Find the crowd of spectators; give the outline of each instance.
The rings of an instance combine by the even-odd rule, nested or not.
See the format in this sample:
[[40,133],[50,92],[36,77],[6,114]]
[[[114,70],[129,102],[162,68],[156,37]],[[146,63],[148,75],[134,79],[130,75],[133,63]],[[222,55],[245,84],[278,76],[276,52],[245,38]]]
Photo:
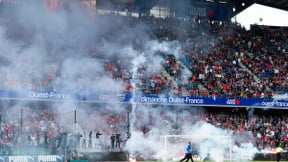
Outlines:
[[[262,26],[255,26],[249,31],[236,24],[227,21],[217,22],[204,19],[180,19],[172,18],[160,19],[147,16],[139,18],[125,17],[128,21],[125,27],[138,26],[149,26],[146,32],[151,40],[156,40],[160,42],[167,42],[178,41],[181,46],[180,50],[173,53],[166,53],[160,50],[152,58],[161,58],[159,63],[161,68],[153,61],[147,60],[136,66],[129,60],[115,57],[105,58],[104,65],[104,72],[94,74],[100,76],[93,76],[95,83],[101,76],[107,76],[118,82],[124,82],[125,88],[121,93],[129,93],[140,92],[146,94],[156,94],[183,95],[182,88],[189,92],[191,96],[271,99],[276,94],[286,93],[288,91],[287,30],[282,28],[273,28]],[[68,147],[92,148],[97,146],[89,146],[90,139],[97,140],[102,137],[105,142],[101,141],[104,145],[110,146],[109,136],[114,133],[121,133],[122,147],[126,130],[140,131],[146,136],[156,127],[160,129],[163,134],[182,134],[184,125],[192,125],[201,120],[221,129],[231,130],[237,138],[237,144],[252,142],[259,150],[275,148],[279,143],[288,151],[288,121],[285,113],[272,110],[252,112],[245,109],[233,109],[233,111],[215,110],[208,109],[204,111],[187,110],[180,112],[167,108],[154,110],[149,113],[139,111],[134,114],[129,110],[120,113],[106,110],[100,111],[91,106],[88,110],[89,114],[97,116],[100,125],[85,128],[78,132],[71,128],[72,122],[68,126],[62,123],[51,107],[44,104],[34,104],[37,105],[25,109],[23,119],[19,109],[14,114],[6,108],[1,107],[1,118],[0,147],[2,154],[16,154],[26,150],[47,153],[62,153]],[[25,89],[42,90],[58,90],[61,85],[61,79],[66,80],[72,79],[61,72],[63,56],[52,52],[47,59],[47,72],[40,71],[37,66],[26,66],[34,63],[33,58],[23,58],[17,56],[18,61],[14,68],[6,68],[10,61],[16,59],[0,51],[1,76],[0,81],[1,89],[21,90]],[[132,45],[135,51],[144,51],[140,41],[132,40]],[[98,53],[94,51],[89,53],[92,59],[103,60]],[[137,120],[129,120],[129,113]],[[79,78],[87,76],[87,74],[78,74]],[[84,127],[79,121],[80,127]],[[87,140],[84,146],[83,140]]]
[[[236,24],[229,22],[216,22],[200,19],[202,20],[191,20],[187,22],[180,22],[180,30],[174,30],[171,28],[173,35],[167,34],[165,38],[163,39],[163,35],[159,38],[164,40],[176,40],[182,42],[182,49],[180,52],[180,60],[191,70],[192,74],[190,82],[196,82],[196,85],[202,84],[207,89],[202,89],[202,91],[196,95],[207,96],[249,98],[272,98],[273,94],[282,93],[287,92],[287,60],[287,55],[285,51],[287,44],[285,36],[288,31],[280,28],[272,31],[267,27],[258,28],[256,27],[249,31]],[[189,89],[191,95],[195,95],[195,90],[199,92],[199,88]],[[170,25],[171,21],[162,22]],[[175,68],[173,63],[169,66]],[[176,68],[181,69],[181,65]],[[163,28],[161,23],[160,28]]]
[[[287,92],[287,69],[288,65],[287,60],[287,30],[280,28],[273,29],[263,26],[256,26],[248,31],[237,24],[226,21],[221,22],[211,21],[207,19],[185,19],[185,20],[174,18],[158,19],[147,16],[138,18],[132,17],[125,17],[127,27],[133,27],[150,26],[144,30],[151,40],[156,40],[160,42],[167,42],[178,41],[181,48],[173,53],[165,53],[160,50],[152,58],[162,57],[164,59],[158,63],[164,68],[155,68],[155,62],[149,60],[141,64],[134,73],[133,68],[132,59],[128,59],[118,58],[115,52],[115,56],[105,59],[104,72],[93,74],[96,75],[91,82],[95,82],[104,75],[111,77],[116,81],[122,81],[125,86],[124,93],[131,93],[136,89],[145,94],[158,94],[183,95],[182,88],[188,91],[188,95],[194,96],[213,97],[252,98],[270,99],[276,94],[282,94]],[[50,66],[45,72],[37,70],[37,66],[28,67],[33,62],[33,58],[18,58],[17,70],[5,69],[1,72],[5,76],[12,72],[16,76],[3,77],[1,83],[1,89],[8,89],[61,90],[61,80],[70,80],[75,78],[71,78],[62,72],[63,58],[58,54],[50,54],[46,64]],[[134,50],[140,53],[146,46],[137,39],[131,37]],[[2,53],[1,58],[2,62],[15,59]],[[89,52],[93,57],[90,59],[99,59],[100,55],[96,53],[99,51]],[[84,80],[89,75],[79,74]],[[183,71],[189,70],[188,74]],[[31,75],[35,76],[31,80]],[[169,76],[165,75],[164,70]],[[105,36],[105,39],[110,39]]]
[[115,80],[123,81],[125,86],[125,90],[123,91],[126,93],[132,93],[134,89],[138,92],[142,92],[146,94],[163,94],[163,93],[167,94],[171,88],[173,91],[173,83],[170,82],[172,81],[168,81],[167,77],[163,75],[163,72],[159,69],[154,69],[152,64],[147,64],[147,62],[139,64],[136,68],[135,74],[133,74],[133,70],[130,69],[135,68],[128,65],[124,65],[126,64],[120,60],[116,61],[107,63],[106,65],[106,69],[109,74]]
[[[169,19],[161,20],[150,18],[144,18],[144,21],[153,26],[152,37],[161,41],[180,41],[182,48],[178,53],[173,53],[171,57],[169,53],[163,56],[167,61],[163,65],[168,73],[177,80],[180,80],[179,84],[185,86],[190,93],[190,95],[227,97],[271,99],[274,94],[287,92],[287,56],[286,52],[287,44],[286,38],[287,30],[281,28],[270,30],[269,27],[255,27],[248,31],[237,24],[228,21],[220,22],[216,22],[205,19],[184,20],[174,19]],[[191,71],[192,75],[188,76],[190,79],[187,83],[181,74],[183,68],[183,64]],[[190,84],[195,85],[202,84],[206,89],[199,89],[196,85],[191,88]],[[182,64],[176,63],[178,61],[184,62]],[[179,60],[175,59],[176,55]]]
[[[131,131],[142,132],[143,136],[147,136],[173,134],[175,135],[184,133],[186,128],[200,122],[209,123],[219,129],[225,130],[228,132],[232,132],[235,145],[240,145],[244,143],[251,143],[259,150],[265,150],[272,151],[280,142],[287,152],[288,148],[287,139],[288,141],[287,117],[285,113],[274,110],[267,110],[239,108],[235,108],[227,110],[210,108],[201,109],[193,108],[176,110],[173,106],[143,109],[140,108],[133,112],[129,108],[118,112],[98,107],[102,105],[93,105],[88,104],[90,108],[84,110],[91,116],[95,116],[93,119],[88,116],[83,119],[79,119],[76,127],[73,122],[64,122],[53,108],[49,104],[36,102],[34,106],[26,107],[23,111],[23,117],[21,121],[21,109],[13,110],[16,113],[7,113],[5,108],[1,107],[1,120],[0,147],[2,155],[11,154],[47,154],[64,153],[65,150],[82,149],[100,149],[111,150],[110,136],[113,134],[119,134],[120,148],[124,150],[125,144],[130,136],[127,132]],[[89,126],[84,122],[90,122]],[[160,130],[155,132],[156,128]]]
[[[247,31],[242,35],[247,35],[243,39],[248,42],[247,53],[245,53],[242,59],[245,66],[252,70],[257,77],[261,79],[262,85],[266,85],[274,91],[283,93],[287,92],[287,41],[286,43],[287,37],[287,30],[282,29],[282,30],[269,29],[269,27],[259,27],[255,26],[252,31]],[[250,39],[246,37],[250,34]]]
[[[85,105],[84,114],[92,116],[91,118],[87,117],[76,120],[82,120],[77,124],[73,122],[75,121],[67,119],[73,117],[74,111],[68,112],[71,116],[71,117],[67,116],[67,112],[63,113],[59,113],[55,107],[48,103],[34,102],[36,104],[14,108],[8,111],[9,108],[1,107],[0,116],[1,123],[0,142],[1,155],[12,154],[54,154],[56,153],[65,154],[64,151],[73,150],[76,148],[80,148],[80,139],[81,137],[81,148],[85,149],[90,148],[106,149],[109,144],[109,136],[113,133],[121,133],[123,140],[128,128],[127,127],[127,116],[126,112],[112,112],[101,108],[90,105],[88,109]],[[85,144],[82,142],[85,138]],[[87,121],[89,125],[85,124]]]
[[[178,81],[179,85],[186,87],[192,96],[196,95],[203,96],[255,98],[271,98],[273,94],[287,91],[287,57],[285,53],[286,44],[285,39],[286,32],[282,30],[270,31],[268,27],[263,29],[258,28],[250,31],[247,31],[239,26],[230,22],[214,22],[204,19],[198,20],[157,19],[145,17],[133,20],[133,25],[144,22],[152,26],[150,32],[151,38],[161,41],[172,41],[176,40],[181,42],[182,48],[177,55],[181,55],[178,61],[174,54],[159,54],[164,57],[163,67],[171,77]],[[131,70],[131,65],[126,65],[127,61],[123,61],[113,58],[105,65],[105,69],[112,78],[116,80],[122,80],[126,85],[124,92],[131,93],[131,89],[136,88],[142,89],[145,94],[160,94],[167,93],[171,88],[175,88],[172,82],[165,77],[160,69],[151,73],[146,71],[154,67],[147,62],[137,69],[137,75],[140,80],[136,87],[132,87],[131,80],[135,79]],[[18,87],[26,89],[53,89],[53,81],[59,74],[57,59],[59,56],[53,55],[55,63],[53,64],[52,69],[42,81],[35,79],[35,83],[12,81],[8,80],[4,82],[3,88],[14,89]],[[181,73],[184,68],[183,63],[192,73],[188,81],[184,82]],[[37,69],[23,69],[19,68],[20,74],[26,72],[37,75]],[[27,58],[19,64],[28,64],[32,61],[31,58]],[[175,90],[177,95],[181,95],[180,88]],[[197,85],[202,84],[205,88],[200,90]],[[182,61],[183,65],[176,62]],[[19,65],[19,67],[25,67],[25,65]],[[259,78],[254,78],[254,74]],[[247,72],[250,69],[252,73]]]
[[232,132],[232,137],[235,143],[232,144],[239,146],[245,143],[252,143],[259,151],[264,150],[273,152],[276,147],[280,144],[288,152],[288,147],[287,140],[288,136],[287,121],[287,116],[281,112],[274,110],[267,110],[265,111],[257,109],[236,108],[228,110],[208,108],[204,110],[195,110],[195,109],[176,111],[166,107],[165,110],[160,108],[159,114],[153,116],[153,112],[144,116],[140,109],[140,115],[136,117],[140,119],[138,126],[141,126],[138,130],[143,132],[143,134],[149,134],[154,127],[160,128],[161,135],[171,134],[175,134],[175,135],[184,133],[186,126],[192,126],[200,122],[208,123],[220,129],[225,130],[228,132]]
[[1,134],[0,132],[1,140],[1,150],[2,154],[13,154],[11,153],[19,154],[23,154],[39,152],[43,154],[52,152],[57,147],[55,146],[61,143],[56,143],[56,140],[61,141],[65,131],[59,127],[57,119],[53,114],[52,111],[42,104],[38,107],[34,107],[26,108],[21,114],[21,108],[14,112],[10,110],[8,113],[8,108],[4,107],[1,107]]

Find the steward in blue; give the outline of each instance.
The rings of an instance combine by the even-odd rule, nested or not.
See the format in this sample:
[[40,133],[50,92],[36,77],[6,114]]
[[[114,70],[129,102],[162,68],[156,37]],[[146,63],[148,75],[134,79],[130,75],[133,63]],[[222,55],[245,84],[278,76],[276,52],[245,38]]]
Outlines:
[[186,158],[186,162],[188,162],[190,158],[192,162],[194,162],[192,158],[192,151],[193,151],[191,146],[191,142],[189,140],[188,144],[185,149],[185,157],[184,158],[180,160],[180,162],[184,161]]

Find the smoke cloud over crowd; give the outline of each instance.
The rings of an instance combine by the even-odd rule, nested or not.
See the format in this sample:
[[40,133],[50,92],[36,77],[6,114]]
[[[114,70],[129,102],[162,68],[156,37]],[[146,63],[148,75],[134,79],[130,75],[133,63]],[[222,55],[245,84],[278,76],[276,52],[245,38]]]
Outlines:
[[[71,4],[70,9],[57,12],[50,12],[44,5],[37,4],[28,4],[23,7],[18,6],[14,8],[2,8],[0,23],[0,75],[1,87],[9,87],[16,90],[47,90],[71,92],[110,94],[123,93],[132,88],[132,95],[143,93],[140,86],[144,77],[157,74],[169,81],[169,75],[162,73],[167,57],[173,57],[178,60],[183,58],[182,44],[178,41],[159,41],[150,36],[147,29],[152,28],[149,24],[142,23],[135,26],[124,17],[108,15],[89,16],[81,4]],[[29,112],[36,107],[50,107],[54,114],[60,127],[67,129],[70,134],[79,133],[88,138],[89,131],[93,131],[93,139],[96,131],[105,132],[107,123],[103,122],[108,118],[112,121],[108,124],[113,133],[120,133],[124,137],[126,132],[130,131],[131,137],[126,141],[124,149],[133,154],[139,154],[144,158],[153,158],[168,160],[182,156],[187,142],[192,141],[193,146],[198,153],[200,160],[208,156],[212,159],[219,161],[230,158],[230,152],[236,160],[241,160],[243,150],[250,149],[248,159],[252,159],[257,150],[252,144],[236,146],[237,140],[231,131],[213,125],[204,118],[206,110],[201,108],[146,105],[139,105],[135,103],[123,104],[115,98],[113,103],[83,103],[72,100],[44,103],[15,102],[6,113],[6,121],[11,120],[18,124],[21,110],[24,110],[24,126],[28,125]],[[179,75],[187,80],[191,77],[192,73],[184,67]],[[126,78],[120,79],[112,76],[119,72],[115,66],[121,67]],[[170,137],[165,144],[163,140],[165,135],[191,135],[191,137]],[[173,94],[174,89],[168,87],[163,95]],[[106,143],[110,146],[110,134],[106,134],[105,139]],[[132,86],[127,88],[128,79]],[[124,118],[114,121],[119,116]],[[114,123],[119,123],[117,128]],[[116,64],[111,63],[112,59]],[[112,70],[107,73],[107,69]],[[3,107],[8,106],[3,103]]]

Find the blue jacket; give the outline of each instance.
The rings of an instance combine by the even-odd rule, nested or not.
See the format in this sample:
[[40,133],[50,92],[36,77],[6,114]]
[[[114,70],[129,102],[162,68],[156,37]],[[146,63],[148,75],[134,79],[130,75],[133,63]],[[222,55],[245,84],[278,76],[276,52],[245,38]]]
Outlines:
[[186,147],[185,152],[187,154],[192,154],[192,149],[190,144],[189,143]]

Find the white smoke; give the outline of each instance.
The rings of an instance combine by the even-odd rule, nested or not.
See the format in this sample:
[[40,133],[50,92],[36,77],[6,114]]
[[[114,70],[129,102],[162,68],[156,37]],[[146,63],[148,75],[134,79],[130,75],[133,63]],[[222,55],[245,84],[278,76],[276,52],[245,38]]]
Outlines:
[[287,101],[285,100],[288,100],[288,93],[284,93],[286,94],[277,94],[273,96],[273,100],[279,101],[283,100]]
[[[131,82],[133,89],[133,95],[141,94],[141,91],[137,85],[141,82],[142,75],[137,72],[144,65],[149,65],[146,73],[152,73],[161,70],[164,59],[157,53],[173,54],[178,59],[182,58],[180,42],[175,41],[171,42],[161,42],[154,40],[147,40],[145,32],[132,28],[120,28],[126,22],[110,17],[96,17],[94,21],[87,17],[81,9],[77,9],[72,13],[65,12],[53,13],[48,12],[43,6],[33,5],[21,8],[14,13],[7,11],[15,18],[12,26],[17,26],[19,31],[29,32],[29,34],[23,36],[16,33],[10,27],[8,22],[8,28],[5,21],[1,20],[4,25],[0,29],[0,39],[1,55],[5,56],[7,60],[6,65],[1,65],[1,73],[8,85],[12,81],[16,81],[20,88],[26,82],[32,83],[36,80],[40,80],[44,78],[51,72],[55,73],[54,81],[51,83],[54,90],[66,90],[74,92],[79,92],[96,91],[100,93],[105,92],[124,92],[124,87],[122,81],[116,81],[106,75],[102,61],[107,60],[114,56],[125,63],[129,67],[128,71],[132,73],[132,78]],[[130,129],[132,136],[126,144],[125,149],[134,154],[138,153],[147,158],[152,155],[158,159],[162,159],[178,157],[184,149],[187,141],[176,143],[169,142],[167,145],[171,151],[169,155],[163,148],[163,141],[160,140],[160,136],[168,134],[176,134],[175,125],[178,116],[172,111],[162,112],[151,106],[140,106],[132,102],[132,116]],[[60,125],[66,127],[73,132],[74,130],[82,132],[91,130],[95,131],[106,127],[107,123],[103,122],[100,110],[110,111],[117,114],[125,112],[125,106],[120,104],[110,105],[103,104],[96,106],[92,106],[95,110],[89,109],[90,105],[86,106],[72,100],[52,104]],[[211,136],[232,136],[231,132],[218,128],[206,123],[201,122],[196,124],[186,123],[181,126],[184,131],[182,134],[209,137],[204,139],[199,139],[199,156],[204,157],[208,154],[215,160],[221,161],[225,159],[229,153],[229,147],[232,142],[228,140],[220,140]],[[138,41],[143,41],[144,48],[138,51],[133,47],[132,42],[138,35],[142,36],[143,32],[145,37]],[[22,105],[18,105],[8,113],[9,119],[19,115]],[[236,159],[241,156],[244,148],[239,147],[235,153]],[[103,60],[98,60],[90,56],[90,51],[96,51],[95,55],[100,56]],[[148,125],[148,132],[144,136],[139,128]],[[108,40],[102,35],[113,35],[116,40]],[[251,158],[255,152],[253,147],[248,145],[251,150]],[[12,33],[16,40],[6,37]],[[30,75],[23,76],[22,71],[27,72],[28,70]],[[189,76],[190,72],[184,71],[184,76]],[[75,125],[75,111],[77,112],[76,121],[77,125]],[[184,120],[187,116],[183,112]],[[21,68],[19,73],[17,68]],[[110,25],[114,23],[118,25]]]
[[[142,119],[147,119],[149,113],[157,120],[153,122],[154,126],[147,134],[143,134],[140,130],[135,130],[132,132],[132,136],[127,143],[125,149],[135,155],[140,154],[141,157],[149,159],[160,159],[165,161],[174,159],[180,160],[181,156],[184,156],[184,150],[188,142],[191,141],[195,154],[199,155],[198,160],[202,160],[209,157],[209,159],[217,161],[233,160],[240,161],[247,161],[254,158],[255,154],[259,152],[251,142],[243,143],[239,146],[236,145],[238,139],[234,135],[232,131],[216,127],[206,122],[197,121],[196,123],[187,124],[180,125],[182,132],[177,137],[175,131],[173,134],[173,129],[170,122],[174,120],[176,123],[176,111],[172,111],[168,109],[165,113],[165,116],[172,117],[172,120],[165,121],[161,116],[159,110],[148,108],[148,111],[146,106],[141,106],[137,108],[138,115],[141,114],[141,116],[137,116],[136,119],[141,124],[146,125],[150,122],[145,120],[141,123]],[[179,113],[180,117],[178,118],[183,118],[184,114],[188,114],[189,110],[187,112]],[[165,144],[164,135],[176,135],[166,138],[166,146]]]
[[180,42],[176,41],[169,42],[165,41],[161,42],[153,40],[151,41],[150,41],[146,44],[146,48],[151,49],[151,51],[159,51],[164,53],[171,54],[175,55],[176,58],[180,58],[181,56],[179,54],[181,50],[181,46]]

